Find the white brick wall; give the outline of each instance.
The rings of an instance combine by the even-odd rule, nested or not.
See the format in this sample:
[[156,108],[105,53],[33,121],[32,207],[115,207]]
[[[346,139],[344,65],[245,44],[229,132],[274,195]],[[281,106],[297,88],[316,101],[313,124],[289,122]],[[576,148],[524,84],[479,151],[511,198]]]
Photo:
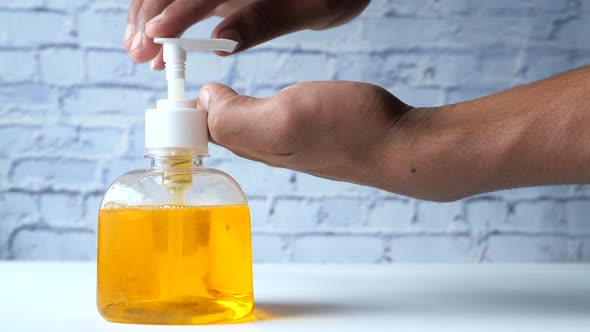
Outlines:
[[[95,256],[96,215],[103,190],[118,174],[147,165],[143,157],[143,111],[166,93],[163,73],[150,71],[147,65],[133,64],[121,47],[128,1],[77,0],[0,0],[0,113],[0,259],[91,259]],[[200,85],[212,81],[227,83],[242,93],[269,96],[285,86],[299,81],[339,79],[365,81],[383,86],[408,103],[419,106],[436,105],[478,97],[590,63],[590,2],[584,1],[374,0],[362,16],[345,26],[322,32],[306,31],[283,37],[238,56],[224,58],[203,54],[190,55],[188,91],[196,95]],[[252,214],[254,256],[256,261],[295,262],[370,262],[385,263],[407,261],[499,262],[510,261],[590,261],[590,186],[561,186],[521,189],[487,194],[448,204],[423,202],[348,183],[339,183],[243,160],[220,148],[214,146],[208,164],[226,171],[235,177],[249,196]],[[217,20],[208,21],[190,29],[189,36],[208,36]]]

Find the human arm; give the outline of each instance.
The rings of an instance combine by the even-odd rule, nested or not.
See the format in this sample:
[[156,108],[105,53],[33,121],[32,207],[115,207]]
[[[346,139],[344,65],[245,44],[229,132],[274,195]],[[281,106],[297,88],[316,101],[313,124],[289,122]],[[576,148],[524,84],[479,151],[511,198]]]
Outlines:
[[554,77],[462,103],[431,108],[413,108],[400,101],[384,89],[369,84],[349,82],[311,82],[294,85],[269,98],[258,99],[239,95],[227,87],[218,84],[208,85],[202,89],[199,104],[209,110],[209,126],[212,140],[241,156],[275,166],[288,168],[331,179],[358,183],[417,198],[439,201],[450,201],[477,194],[501,189],[536,185],[590,183],[590,66]]

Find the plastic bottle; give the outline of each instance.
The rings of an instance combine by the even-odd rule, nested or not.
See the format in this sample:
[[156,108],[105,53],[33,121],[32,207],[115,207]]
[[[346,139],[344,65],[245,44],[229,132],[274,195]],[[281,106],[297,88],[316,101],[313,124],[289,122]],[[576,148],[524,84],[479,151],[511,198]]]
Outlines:
[[157,101],[157,108],[146,110],[146,156],[151,159],[151,168],[132,171],[121,176],[106,190],[99,213],[97,280],[97,304],[100,314],[109,321],[125,323],[154,324],[198,324],[232,322],[246,319],[253,310],[252,266],[249,210],[245,196],[237,183],[227,173],[203,167],[203,159],[208,156],[207,112],[197,108],[195,100],[184,99],[184,82],[186,51],[213,50],[233,51],[236,42],[220,39],[196,39],[162,38],[155,41],[163,43],[168,87],[168,99]]

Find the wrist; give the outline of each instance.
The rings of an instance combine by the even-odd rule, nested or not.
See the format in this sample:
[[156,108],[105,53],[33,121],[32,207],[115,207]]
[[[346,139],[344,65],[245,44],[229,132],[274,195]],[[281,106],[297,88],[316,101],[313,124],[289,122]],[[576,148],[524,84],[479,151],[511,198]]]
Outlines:
[[462,103],[431,108],[418,108],[413,116],[417,125],[404,134],[411,138],[411,157],[406,160],[405,167],[409,169],[408,178],[412,181],[408,184],[417,189],[417,197],[430,200],[441,201],[452,201],[482,192],[487,190],[488,179],[493,177],[495,166],[501,163],[503,151],[507,149],[505,142],[493,139],[491,121],[483,119],[468,111]]
[[382,154],[389,157],[381,163],[378,172],[387,180],[382,184],[383,189],[422,199],[438,201],[451,201],[484,192],[510,187],[521,180],[519,174],[511,171],[519,162],[512,156],[518,153],[520,136],[525,132],[529,122],[527,114],[513,114],[508,117],[509,109],[493,112],[487,111],[485,105],[476,105],[469,102],[430,108],[415,108],[403,115],[392,129],[387,141],[382,147]]
[[452,201],[471,194],[476,191],[482,175],[481,164],[473,162],[474,153],[469,142],[473,139],[475,128],[466,130],[462,119],[455,105],[429,108],[411,108],[401,116],[390,129],[386,138],[374,154],[375,159],[370,163],[375,166],[374,173],[381,181],[378,186],[382,189],[421,199],[437,201]]

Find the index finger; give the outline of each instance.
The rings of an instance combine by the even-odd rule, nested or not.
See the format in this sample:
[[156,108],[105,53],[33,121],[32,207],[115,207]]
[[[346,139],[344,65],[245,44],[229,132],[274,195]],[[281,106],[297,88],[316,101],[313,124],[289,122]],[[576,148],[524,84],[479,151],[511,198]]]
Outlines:
[[136,18],[144,0],[132,0],[129,9],[128,13],[126,30],[124,36],[124,45],[125,49],[129,52],[130,50],[131,44],[135,35],[136,29]]
[[177,0],[172,3],[159,15],[155,17],[146,24],[145,31],[146,35],[152,38],[164,36],[175,36],[181,34],[192,25],[207,18],[212,15],[214,9],[220,4],[228,0]]

